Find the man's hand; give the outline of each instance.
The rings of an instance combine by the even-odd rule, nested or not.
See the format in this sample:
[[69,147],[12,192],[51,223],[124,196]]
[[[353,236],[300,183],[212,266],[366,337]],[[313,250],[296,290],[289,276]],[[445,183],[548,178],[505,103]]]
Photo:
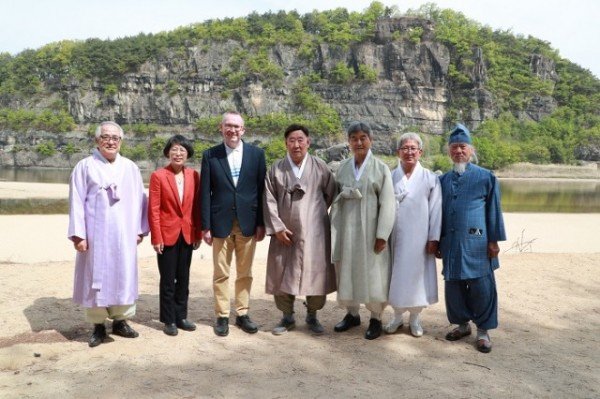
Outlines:
[[138,235],[137,238],[137,245],[138,245],[143,241],[144,237],[143,235]]
[[255,240],[258,242],[262,241],[264,239],[266,232],[265,227],[263,226],[258,226],[256,227],[255,236]]
[[193,250],[196,250],[201,246],[202,240],[198,240],[193,243]]
[[383,251],[386,247],[386,240],[378,238],[377,238],[375,242],[374,249],[375,253],[377,253],[377,254]]
[[433,254],[435,255],[438,251],[439,242],[437,241],[428,241],[426,244],[426,253],[429,254]]
[[88,244],[86,239],[83,239],[79,237],[73,237],[72,240],[74,244],[74,248],[79,252],[86,252],[88,249]]
[[212,246],[213,239],[211,234],[210,230],[204,230],[203,233],[203,240],[207,245]]
[[500,250],[497,242],[488,242],[487,248],[488,250],[488,257],[491,258],[496,258],[498,255]]
[[290,246],[292,245],[292,241],[291,239],[293,235],[293,233],[287,229],[284,230],[276,233],[276,237],[279,242],[286,246]]

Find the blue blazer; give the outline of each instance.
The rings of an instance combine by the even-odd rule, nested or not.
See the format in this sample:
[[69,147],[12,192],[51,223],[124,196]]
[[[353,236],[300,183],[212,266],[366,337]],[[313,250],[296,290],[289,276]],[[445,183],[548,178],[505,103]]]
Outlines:
[[487,252],[487,243],[506,240],[503,218],[500,201],[500,192],[498,180],[490,171],[473,164],[469,163],[464,174],[460,175],[451,170],[440,177],[442,193],[442,229],[440,241],[440,250],[443,260],[443,268],[442,273],[445,280],[462,280],[478,278],[489,274],[499,267],[498,258],[489,258]]
[[207,150],[203,154],[201,169],[201,212],[202,228],[206,230],[210,229],[213,237],[226,238],[231,234],[234,219],[238,220],[243,235],[247,237],[254,235],[257,226],[264,226],[262,204],[266,167],[264,151],[258,147],[242,142],[243,148],[242,162],[237,187],[233,182],[224,143],[222,143]]

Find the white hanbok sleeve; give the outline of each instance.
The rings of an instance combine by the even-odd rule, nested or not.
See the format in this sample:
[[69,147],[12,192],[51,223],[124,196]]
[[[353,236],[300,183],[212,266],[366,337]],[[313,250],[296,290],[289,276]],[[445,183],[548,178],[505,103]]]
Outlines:
[[85,212],[86,200],[88,189],[87,185],[85,161],[80,161],[75,167],[70,177],[69,192],[69,203],[70,207],[69,214],[68,238],[72,240],[74,236],[83,239],[87,239],[87,235],[85,219]]
[[429,210],[429,220],[428,241],[440,241],[442,218],[442,202],[441,185],[437,176],[433,176],[433,186],[430,191],[428,200]]

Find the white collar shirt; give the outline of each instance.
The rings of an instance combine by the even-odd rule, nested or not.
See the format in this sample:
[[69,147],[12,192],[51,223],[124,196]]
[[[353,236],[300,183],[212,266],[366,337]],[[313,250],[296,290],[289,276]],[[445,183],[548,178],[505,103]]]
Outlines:
[[235,186],[237,184],[240,173],[242,163],[243,153],[243,144],[241,141],[236,148],[231,148],[225,144],[225,148],[227,156],[228,163],[231,171],[231,176]]
[[287,153],[287,158],[291,166],[293,172],[295,176],[299,179],[301,178],[305,167],[306,161],[308,157],[307,153],[302,161],[300,166],[294,163],[289,153]]

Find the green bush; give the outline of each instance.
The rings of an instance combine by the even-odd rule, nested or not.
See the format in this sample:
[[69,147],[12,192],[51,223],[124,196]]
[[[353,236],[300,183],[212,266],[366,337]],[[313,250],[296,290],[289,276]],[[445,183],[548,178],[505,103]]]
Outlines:
[[354,78],[354,70],[342,62],[338,62],[332,69],[329,74],[329,78],[332,83],[343,84],[347,84],[352,82]]
[[287,149],[285,143],[284,137],[278,137],[271,140],[267,143],[260,146],[265,150],[265,156],[266,162],[268,166],[272,165],[275,161],[282,158],[286,155]]
[[69,131],[74,129],[76,125],[72,117],[64,110],[53,111],[48,109],[40,112],[32,110],[21,109],[12,109],[4,108],[0,110],[0,128],[20,132],[25,132],[33,129],[56,133]]
[[358,78],[363,81],[370,83],[374,83],[377,82],[378,78],[378,74],[376,70],[366,65],[362,64],[361,63],[358,67]]
[[56,152],[56,146],[54,142],[52,141],[43,141],[36,146],[35,149],[37,153],[44,157],[49,157],[55,154]]
[[219,128],[222,118],[221,114],[218,116],[212,116],[208,117],[200,118],[194,123],[195,129],[197,131],[204,135],[215,136],[220,136],[220,132]]
[[433,171],[438,171],[445,172],[449,171],[452,167],[452,162],[448,156],[443,154],[436,154],[429,158],[429,161],[425,164]]
[[159,132],[161,128],[157,124],[151,123],[136,123],[132,124],[128,124],[121,126],[126,133],[130,132],[136,135],[145,136],[155,134]]
[[110,97],[116,95],[118,92],[118,86],[115,84],[106,84],[104,88],[104,95],[108,97]]
[[145,144],[138,144],[134,146],[128,146],[125,142],[121,145],[120,154],[134,161],[144,160],[149,158],[148,150]]
[[178,82],[174,80],[168,80],[166,84],[166,88],[167,92],[171,97],[177,94],[178,94],[180,88]]
[[198,161],[202,159],[203,152],[215,145],[214,143],[203,141],[195,140],[194,145],[193,143],[194,153],[194,159],[198,160]]
[[63,147],[62,152],[64,154],[70,157],[72,155],[80,151],[79,150],[73,143],[69,142]]

